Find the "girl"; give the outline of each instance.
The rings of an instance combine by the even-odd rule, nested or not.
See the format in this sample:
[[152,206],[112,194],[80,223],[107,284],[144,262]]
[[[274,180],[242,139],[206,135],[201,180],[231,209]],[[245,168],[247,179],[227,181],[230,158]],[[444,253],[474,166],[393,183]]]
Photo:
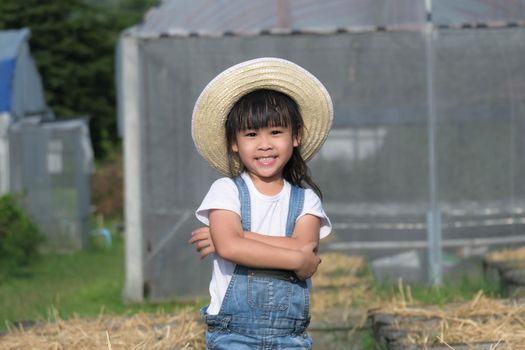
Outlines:
[[309,176],[306,161],[317,151],[326,138],[332,121],[332,104],[326,89],[314,76],[292,62],[275,58],[260,58],[239,64],[228,69],[211,81],[201,94],[195,105],[192,123],[192,133],[197,149],[212,166],[227,176],[214,182],[196,213],[197,218],[210,228],[193,231],[191,241],[203,257],[215,251],[212,279],[210,285],[211,303],[202,311],[208,327],[206,335],[207,349],[311,349],[311,339],[306,332],[309,321],[309,279],[315,272],[321,259],[315,254],[320,239],[331,232],[331,224],[321,205],[319,189]]

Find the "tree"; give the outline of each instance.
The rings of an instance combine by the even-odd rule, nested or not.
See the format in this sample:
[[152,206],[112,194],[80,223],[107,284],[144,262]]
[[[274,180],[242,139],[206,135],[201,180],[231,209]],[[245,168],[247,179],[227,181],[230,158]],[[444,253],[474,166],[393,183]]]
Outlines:
[[16,29],[27,27],[31,29],[30,47],[43,78],[46,100],[48,104],[59,118],[82,116],[89,117],[91,134],[94,148],[97,158],[104,158],[119,141],[117,131],[114,72],[115,46],[120,32],[125,28],[137,23],[145,10],[155,2],[151,0],[123,0],[110,2],[71,0],[40,1],[36,0],[0,0],[0,29]]

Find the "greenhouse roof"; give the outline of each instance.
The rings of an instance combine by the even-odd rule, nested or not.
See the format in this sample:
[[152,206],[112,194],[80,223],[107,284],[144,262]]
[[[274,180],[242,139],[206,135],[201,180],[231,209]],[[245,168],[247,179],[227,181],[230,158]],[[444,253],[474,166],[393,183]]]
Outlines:
[[361,27],[393,26],[403,24],[424,22],[425,18],[424,2],[420,0],[379,0],[371,2],[367,0],[329,0],[323,1],[309,0],[186,0],[165,1],[159,6],[148,13],[139,29],[140,33],[163,33],[179,35],[194,33],[205,35],[221,34],[230,32],[237,34],[257,34],[264,31],[277,32],[291,30],[322,32],[327,31],[332,32],[338,28],[342,28],[350,26]]
[[16,58],[21,45],[27,40],[30,35],[29,29],[25,28],[26,29],[0,31],[0,61]]
[[14,73],[16,61],[21,45],[26,41],[30,34],[29,29],[23,29],[19,30],[0,31],[0,112],[10,111],[12,107],[12,86],[14,77]]
[[0,113],[7,113],[15,117],[16,119],[39,114],[52,117],[52,113],[47,106],[45,102],[41,78],[34,60],[31,55],[28,41],[32,32],[27,28],[23,28],[16,30],[12,30],[0,31]]
[[194,35],[207,35],[211,36],[230,35],[291,34],[299,32],[316,33],[330,33],[341,31],[419,29],[424,27],[429,19],[435,24],[441,26],[468,26],[466,27],[522,25],[525,18],[525,0],[441,0],[437,1],[427,0],[323,0],[188,0],[165,0],[158,6],[149,11],[140,25],[134,28],[134,33],[142,36],[179,35],[183,36]]

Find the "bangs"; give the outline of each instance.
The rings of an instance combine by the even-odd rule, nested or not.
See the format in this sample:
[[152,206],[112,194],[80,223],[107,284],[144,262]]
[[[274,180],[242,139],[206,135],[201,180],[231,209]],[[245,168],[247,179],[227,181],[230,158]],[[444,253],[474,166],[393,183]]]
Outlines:
[[230,112],[227,119],[227,129],[237,132],[252,129],[259,129],[269,127],[291,127],[296,130],[301,125],[295,125],[294,120],[300,119],[298,107],[295,101],[287,95],[277,91],[261,89],[250,93],[244,96],[235,103]]

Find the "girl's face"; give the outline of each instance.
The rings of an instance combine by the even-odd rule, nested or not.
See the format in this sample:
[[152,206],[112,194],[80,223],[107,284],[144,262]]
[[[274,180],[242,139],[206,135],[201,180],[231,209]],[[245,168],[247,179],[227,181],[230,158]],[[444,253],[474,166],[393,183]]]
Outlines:
[[299,146],[300,141],[300,137],[293,136],[291,127],[275,126],[271,126],[258,129],[250,129],[237,132],[236,136],[236,140],[232,145],[232,150],[238,154],[240,159],[247,171],[251,174],[253,178],[268,182],[282,179],[283,169],[292,155],[294,147]]

